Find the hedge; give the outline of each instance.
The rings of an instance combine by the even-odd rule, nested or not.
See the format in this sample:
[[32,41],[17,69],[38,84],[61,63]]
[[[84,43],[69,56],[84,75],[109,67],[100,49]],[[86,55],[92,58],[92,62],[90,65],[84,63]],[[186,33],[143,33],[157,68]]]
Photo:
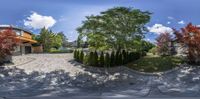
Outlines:
[[81,50],[75,50],[74,53],[74,59],[79,62],[83,63],[83,64],[91,66],[104,67],[112,67],[117,66],[124,65],[128,63],[136,60],[140,58],[146,54],[144,52],[140,53],[142,52],[129,52],[125,50],[119,51],[113,51],[110,53],[107,52],[107,53],[102,52],[98,54],[98,52],[96,51],[92,51],[87,54],[83,54],[85,53]]

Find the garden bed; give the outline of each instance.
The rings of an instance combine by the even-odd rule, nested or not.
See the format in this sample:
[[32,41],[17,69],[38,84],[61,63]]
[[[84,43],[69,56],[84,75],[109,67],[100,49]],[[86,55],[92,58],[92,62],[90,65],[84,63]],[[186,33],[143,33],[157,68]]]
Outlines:
[[135,70],[142,72],[151,72],[149,73],[156,72],[161,72],[169,70],[179,66],[179,65],[183,63],[183,60],[181,58],[174,56],[166,56],[164,57],[152,55],[148,55],[135,61],[126,65],[128,67]]

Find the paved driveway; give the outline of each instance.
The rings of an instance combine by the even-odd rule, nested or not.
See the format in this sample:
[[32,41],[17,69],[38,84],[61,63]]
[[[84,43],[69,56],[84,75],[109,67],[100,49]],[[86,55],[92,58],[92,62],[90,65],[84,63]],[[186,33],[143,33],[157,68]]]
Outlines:
[[44,97],[53,98],[75,98],[83,96],[87,99],[90,97],[90,99],[97,98],[108,98],[106,99],[115,98],[131,98],[135,97],[140,98],[157,98],[163,97],[167,98],[178,97],[200,97],[200,67],[190,67],[186,66],[176,70],[166,73],[158,75],[144,75],[133,71],[125,67],[119,67],[107,69],[91,67],[80,66],[80,64],[73,61],[72,54],[31,54],[29,55],[21,56],[17,56],[13,57],[14,65],[7,66],[1,67],[0,72],[0,97],[4,97],[15,98],[20,97],[39,98],[46,98]]

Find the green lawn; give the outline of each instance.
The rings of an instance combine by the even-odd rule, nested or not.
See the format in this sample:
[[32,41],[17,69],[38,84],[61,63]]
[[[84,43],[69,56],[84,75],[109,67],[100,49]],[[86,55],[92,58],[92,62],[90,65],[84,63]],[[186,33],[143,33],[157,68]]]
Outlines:
[[182,63],[183,63],[183,60],[180,58],[174,56],[170,56],[162,57],[148,54],[148,55],[138,60],[137,60],[134,62],[127,64],[128,67],[138,71],[145,72],[159,72],[169,70],[175,67],[176,67]]

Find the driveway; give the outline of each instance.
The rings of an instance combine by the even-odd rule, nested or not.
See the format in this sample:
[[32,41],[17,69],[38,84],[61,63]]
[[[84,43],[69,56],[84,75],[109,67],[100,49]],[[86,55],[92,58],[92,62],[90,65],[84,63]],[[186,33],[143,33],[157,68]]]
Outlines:
[[41,99],[46,98],[69,98],[71,99],[76,98],[81,99],[85,97],[85,99],[104,98],[110,99],[117,98],[117,99],[124,98],[131,98],[135,97],[140,98],[159,98],[163,97],[167,98],[178,97],[200,97],[200,67],[196,67],[184,66],[176,70],[169,72],[161,74],[154,75],[144,74],[138,73],[128,68],[122,66],[120,67],[106,69],[100,68],[81,66],[80,64],[73,61],[73,54],[29,54],[31,55],[19,56],[13,56],[14,65],[5,66],[0,68],[0,97],[13,98],[21,97],[26,99],[28,96],[30,99],[37,98]]

